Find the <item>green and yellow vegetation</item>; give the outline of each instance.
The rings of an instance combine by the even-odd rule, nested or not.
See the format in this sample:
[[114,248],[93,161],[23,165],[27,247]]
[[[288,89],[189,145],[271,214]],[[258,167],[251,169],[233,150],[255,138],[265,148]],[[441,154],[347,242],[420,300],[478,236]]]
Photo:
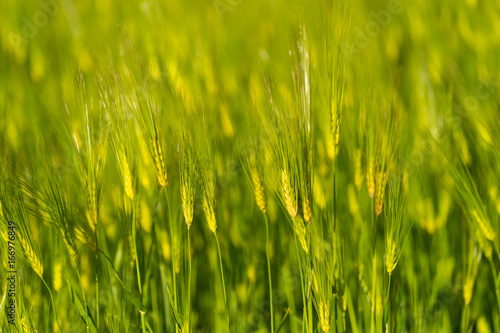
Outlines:
[[[500,332],[500,3],[492,0],[439,1],[383,0],[326,1],[234,0],[197,1],[0,1],[0,332],[437,332]],[[16,223],[16,324],[10,324],[8,318],[9,220]]]

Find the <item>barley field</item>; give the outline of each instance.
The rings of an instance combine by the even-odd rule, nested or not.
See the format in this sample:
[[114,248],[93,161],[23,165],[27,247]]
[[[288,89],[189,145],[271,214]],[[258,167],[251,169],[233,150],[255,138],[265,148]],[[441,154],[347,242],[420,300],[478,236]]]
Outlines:
[[1,0],[0,5],[0,289],[0,332],[183,332],[272,332],[293,333],[348,332],[500,332],[500,2],[493,0],[320,0],[227,0],[155,1]]

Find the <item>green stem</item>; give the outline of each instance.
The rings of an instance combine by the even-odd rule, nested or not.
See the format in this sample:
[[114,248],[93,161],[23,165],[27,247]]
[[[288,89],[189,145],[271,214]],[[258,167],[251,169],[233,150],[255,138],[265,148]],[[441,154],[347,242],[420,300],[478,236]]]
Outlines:
[[371,199],[370,203],[371,207],[370,212],[370,216],[373,230],[372,235],[373,233],[373,255],[377,254],[376,253],[377,234],[376,220],[374,208],[374,199]]
[[311,255],[312,250],[311,247],[311,234],[310,229],[307,235],[307,243],[308,251],[306,255],[306,259],[307,261],[305,266],[306,272],[306,276],[309,275],[309,281],[307,282],[306,289],[307,294],[306,299],[307,303],[308,323],[308,332],[313,332],[313,327],[312,304],[312,291],[313,275],[313,271]]
[[385,307],[387,310],[387,322],[385,326],[391,328],[391,310],[390,297],[391,279],[392,274],[389,274],[388,281],[387,293],[385,301],[386,306]]
[[162,291],[164,303],[164,313],[165,327],[167,332],[170,332],[170,319],[169,321],[171,311],[169,311],[170,303],[168,295],[168,283],[166,278],[165,267],[165,266],[162,262],[160,265],[160,274],[162,287]]
[[99,297],[98,278],[98,232],[97,227],[98,229],[97,223],[95,226],[95,234],[96,250],[95,254],[96,264],[96,326],[98,332],[99,330]]
[[[351,292],[347,288],[346,292],[347,302],[347,307],[348,311],[351,330],[354,333],[358,333],[357,320],[355,315],[355,311],[354,304],[353,304]],[[345,328],[345,324],[344,322],[344,326]]]
[[308,332],[311,333],[315,332],[313,331],[312,308],[312,298],[310,295],[308,302],[308,322],[309,328]]
[[389,274],[388,281],[388,286],[386,298],[385,302],[387,303],[389,300],[390,292],[391,282],[391,278],[392,274]]
[[495,289],[495,293],[499,309],[500,312],[500,285],[498,284],[500,280],[500,276],[498,276],[492,259],[489,259],[489,261],[491,268],[493,276],[494,283]]
[[132,206],[132,229],[133,245],[135,248],[136,257],[135,255],[137,279],[139,291],[142,296],[142,288],[139,263],[137,247],[136,242],[136,215],[135,206],[133,200],[131,200]]
[[[136,269],[138,285],[139,292],[141,296],[141,302],[142,300],[142,285],[141,281],[140,268],[139,264],[137,247],[136,242],[136,212],[135,205],[133,199],[131,199],[132,209],[132,229],[133,245],[135,248],[136,257],[135,255],[136,267]],[[144,313],[141,312],[141,320],[142,332],[144,333],[146,332],[145,327],[145,322]]]
[[82,292],[83,299],[85,308],[86,318],[86,324],[87,332],[91,331],[90,330],[89,324],[88,311],[87,312],[88,307],[87,306],[85,293],[83,285],[81,278],[76,260],[75,258],[75,265],[77,274]]
[[188,330],[189,332],[190,321],[191,304],[190,306],[191,299],[191,281],[192,271],[191,264],[192,264],[191,260],[191,256],[190,235],[190,229],[189,226],[187,230],[188,246],[188,289],[187,306]]
[[[166,187],[164,187],[166,196],[167,206],[168,216],[170,228],[170,233],[172,253],[172,268],[173,288],[174,304],[174,308],[177,312],[177,303],[178,305],[177,296],[176,277],[175,266],[176,260],[175,253],[174,234],[174,230],[173,223],[171,217],[169,199],[168,193]],[[176,324],[175,327],[175,331],[178,332],[178,328]]]
[[[308,287],[304,287],[304,279],[302,270],[302,266],[300,257],[300,253],[298,245],[296,232],[294,230],[294,237],[297,256],[299,263],[299,270],[301,282],[301,287],[303,306],[302,329],[302,333],[306,327],[307,316],[306,315],[306,301],[305,290]],[[292,224],[294,223],[292,220]]]
[[50,289],[44,279],[41,277],[42,282],[43,282],[47,289],[49,293],[51,300],[54,311],[54,313],[56,321],[59,331],[60,332],[62,332],[58,319],[56,309],[55,304],[52,293]]
[[271,333],[275,332],[274,331],[274,323],[273,300],[272,279],[271,275],[270,254],[270,248],[268,220],[267,215],[268,214],[264,213],[266,227],[267,253],[268,276],[269,282],[270,304],[271,329]]
[[465,305],[462,311],[462,315],[461,330],[463,333],[467,333],[468,331],[469,313],[469,306],[467,305]]
[[223,270],[222,260],[220,247],[217,235],[215,234],[214,233],[218,250],[219,260],[220,268],[222,283],[224,299],[225,304],[228,318],[228,326],[230,322],[229,312],[229,309],[227,303],[226,291],[224,275]]

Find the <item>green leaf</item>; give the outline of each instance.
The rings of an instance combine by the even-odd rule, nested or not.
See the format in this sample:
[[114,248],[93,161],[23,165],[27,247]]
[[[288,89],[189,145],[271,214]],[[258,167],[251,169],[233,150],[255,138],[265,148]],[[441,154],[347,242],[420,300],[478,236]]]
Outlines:
[[[170,289],[166,283],[167,292],[169,300],[169,302],[172,314],[173,314],[175,323],[177,324],[180,329],[182,329],[183,325],[183,319],[182,317],[176,310],[173,306],[174,302],[173,298],[170,292]],[[160,271],[162,278],[162,280],[166,281],[165,267],[162,263],[160,267]]]
[[147,313],[147,309],[145,305],[128,289],[120,277],[114,266],[112,261],[111,260],[105,253],[101,251],[105,259],[109,262],[114,273],[125,292],[127,297],[132,303],[142,314],[146,314]]
[[289,313],[290,309],[291,308],[287,308],[285,313],[279,325],[275,331],[275,333],[278,333],[281,329],[284,324],[285,321]]
[[142,314],[146,314],[147,313],[147,309],[145,305],[130,291],[128,289],[121,279],[115,269],[113,268],[115,274],[126,294],[126,295],[132,303]]
[[[88,307],[87,306],[87,311],[85,311],[78,297],[73,290],[68,280],[67,281],[68,286],[70,293],[71,299],[75,307],[81,318],[86,326],[89,326],[91,332],[97,332],[94,321],[92,317],[91,313]],[[86,321],[86,320],[87,316],[90,319],[88,325]]]

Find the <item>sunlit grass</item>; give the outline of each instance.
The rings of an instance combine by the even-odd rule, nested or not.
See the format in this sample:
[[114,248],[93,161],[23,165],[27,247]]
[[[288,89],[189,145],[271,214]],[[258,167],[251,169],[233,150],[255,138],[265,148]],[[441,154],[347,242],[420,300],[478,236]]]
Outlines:
[[[500,246],[499,239],[500,189],[500,94],[500,7],[495,1],[339,1],[306,3],[302,1],[126,2],[112,1],[84,2],[48,0],[44,2],[1,1],[0,8],[0,214],[1,255],[0,324],[4,332],[469,332],[500,332]],[[16,222],[16,325],[9,323],[7,279],[9,270],[9,221]]]

